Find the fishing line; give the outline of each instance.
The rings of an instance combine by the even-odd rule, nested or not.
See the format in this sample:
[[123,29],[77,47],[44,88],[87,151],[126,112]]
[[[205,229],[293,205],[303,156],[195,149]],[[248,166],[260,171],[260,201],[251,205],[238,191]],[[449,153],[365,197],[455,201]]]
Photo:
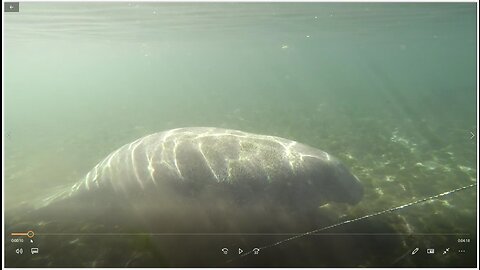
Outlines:
[[[473,182],[473,184],[465,186],[448,191],[435,195],[421,199],[398,206],[377,212],[356,218],[348,220],[338,223],[317,229],[287,238],[268,245],[263,246],[258,248],[257,253],[262,250],[280,245],[286,242],[290,241],[310,235],[340,226],[346,224],[374,217],[380,215],[393,212],[415,205],[428,201],[433,200],[464,190],[474,187],[478,184]],[[230,263],[235,260],[242,258],[251,254],[255,251],[251,250],[240,255],[240,257],[228,260],[227,263]]]

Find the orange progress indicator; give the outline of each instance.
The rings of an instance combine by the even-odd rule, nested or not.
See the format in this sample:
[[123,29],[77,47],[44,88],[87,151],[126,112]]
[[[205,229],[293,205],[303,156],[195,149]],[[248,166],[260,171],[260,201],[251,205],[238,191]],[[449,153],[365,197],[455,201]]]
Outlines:
[[12,231],[11,236],[27,236],[29,238],[33,238],[34,234],[34,233],[31,229],[30,231],[24,232],[13,232]]

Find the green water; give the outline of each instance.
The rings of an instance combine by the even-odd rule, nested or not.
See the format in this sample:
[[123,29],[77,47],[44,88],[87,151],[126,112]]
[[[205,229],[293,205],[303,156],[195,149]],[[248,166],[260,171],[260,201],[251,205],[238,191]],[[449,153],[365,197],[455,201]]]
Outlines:
[[[343,161],[366,187],[364,199],[356,206],[326,205],[324,210],[336,213],[339,221],[372,213],[477,182],[476,138],[469,139],[477,131],[476,106],[476,3],[374,3],[124,3],[20,3],[20,13],[5,13],[4,82],[4,180],[6,212],[22,203],[43,197],[82,178],[100,160],[122,145],[147,134],[173,128],[189,126],[214,126],[288,138],[325,150]],[[403,247],[395,247],[396,258],[416,245],[424,249],[430,246],[439,248],[468,249],[465,254],[452,253],[421,261],[411,259],[398,261],[400,266],[474,266],[476,250],[476,188],[374,218],[367,224],[388,224],[395,233],[411,235],[402,239]],[[348,266],[384,266],[385,262],[373,256]],[[334,266],[342,260],[329,262],[311,262],[310,266]],[[458,246],[457,238],[471,238],[473,243]],[[447,236],[419,236],[414,234],[459,234]],[[150,245],[141,239],[135,245]],[[273,240],[267,238],[260,242],[266,245]],[[375,230],[364,226],[355,229]]]

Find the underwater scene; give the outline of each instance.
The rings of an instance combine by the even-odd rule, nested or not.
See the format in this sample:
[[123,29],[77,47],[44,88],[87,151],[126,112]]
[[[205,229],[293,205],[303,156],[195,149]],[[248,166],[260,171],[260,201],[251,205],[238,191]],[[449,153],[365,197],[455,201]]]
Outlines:
[[476,3],[289,3],[49,2],[19,2],[18,11],[4,13],[4,122],[3,131],[4,169],[5,267],[477,267],[477,54]]

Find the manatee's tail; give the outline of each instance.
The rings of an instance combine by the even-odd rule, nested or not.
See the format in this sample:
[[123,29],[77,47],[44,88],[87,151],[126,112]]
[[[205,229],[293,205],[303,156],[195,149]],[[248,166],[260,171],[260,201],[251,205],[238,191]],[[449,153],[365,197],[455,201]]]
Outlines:
[[51,212],[52,206],[64,203],[68,198],[72,197],[72,190],[71,185],[67,186],[63,185],[54,188],[50,191],[49,195],[20,202],[16,205],[5,210],[5,228],[14,228],[28,226],[34,226],[37,224],[42,222],[42,216],[47,212]]
[[52,193],[49,196],[36,200],[33,206],[33,210],[38,210],[49,206],[55,203],[63,200],[71,196],[72,192],[70,187],[64,187],[58,189]]

